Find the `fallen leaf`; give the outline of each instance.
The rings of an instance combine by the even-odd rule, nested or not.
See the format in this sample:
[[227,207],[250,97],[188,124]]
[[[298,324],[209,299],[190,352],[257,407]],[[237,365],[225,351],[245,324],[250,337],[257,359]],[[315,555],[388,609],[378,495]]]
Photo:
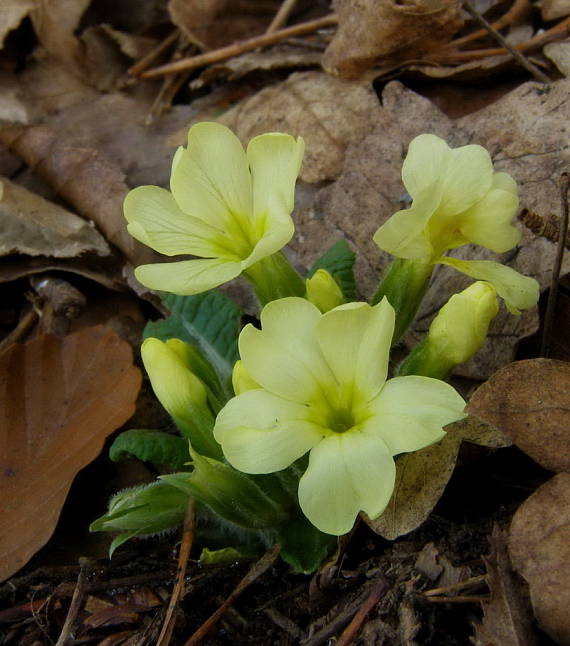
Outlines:
[[29,119],[28,111],[20,96],[20,88],[15,78],[9,74],[0,72],[0,122],[4,121],[8,122],[23,123],[27,123]]
[[77,28],[84,12],[92,0],[36,0],[35,7],[29,14],[37,37],[43,47],[50,55],[66,64],[69,68],[77,73],[81,74],[84,54],[82,47],[74,33]]
[[[570,40],[565,40],[563,41],[548,43],[543,49],[544,55],[552,61],[563,75],[567,77],[570,76]],[[570,14],[570,2],[568,5],[568,11]]]
[[569,15],[570,15],[570,0],[544,0],[541,5],[541,12],[544,20],[549,21]]
[[531,359],[508,364],[495,374],[474,393],[467,407],[468,412],[497,428],[510,438],[516,446],[545,468],[555,472],[570,471],[570,363],[546,359]]
[[256,135],[271,131],[286,132],[295,136],[301,135],[305,139],[306,149],[300,176],[305,182],[314,183],[332,179],[338,176],[342,171],[346,149],[349,144],[359,142],[370,130],[374,113],[378,107],[378,101],[371,85],[339,81],[321,72],[304,72],[293,74],[283,83],[266,88],[227,111],[218,121],[233,129],[244,144]]
[[494,429],[470,417],[446,427],[446,436],[439,442],[422,450],[400,456],[396,461],[396,481],[393,495],[382,515],[373,521],[363,514],[364,520],[374,531],[389,540],[393,540],[416,529],[426,520],[441,497],[454,470],[461,442],[465,440],[485,446],[494,447],[508,446],[510,442]]
[[531,600],[536,617],[542,629],[546,632],[561,646],[570,646],[570,616],[568,612],[570,605],[570,589],[567,584],[570,577],[570,473],[560,473],[544,484],[520,506],[513,518],[510,529],[509,548],[514,567],[522,574],[529,584]]
[[132,263],[137,264],[154,258],[154,252],[138,243],[128,234],[122,210],[122,203],[129,189],[125,183],[122,171],[115,165],[94,149],[69,146],[50,129],[45,126],[6,126],[0,129],[0,141],[35,169],[45,179],[86,219],[92,219],[110,242],[118,247]]
[[141,372],[134,366],[131,348],[114,333],[101,326],[88,328],[63,339],[45,334],[26,344],[15,344],[0,356],[0,444],[1,448],[0,489],[3,522],[0,534],[0,580],[7,578],[22,567],[51,536],[71,483],[77,472],[98,455],[107,436],[123,424],[134,413],[134,405],[141,383]]
[[491,537],[491,554],[484,560],[487,571],[487,580],[491,593],[491,601],[482,603],[483,613],[482,623],[475,623],[475,638],[473,642],[476,646],[487,646],[495,644],[499,646],[536,646],[537,642],[532,625],[532,617],[527,599],[523,595],[520,582],[513,571],[509,559],[507,548],[507,537],[505,532],[495,528]]
[[3,47],[4,41],[8,33],[19,26],[21,22],[31,11],[36,5],[36,0],[3,0],[2,7],[0,14],[0,49]]
[[0,179],[0,227],[2,231],[2,237],[0,241],[0,256],[19,254],[65,258],[76,257],[88,252],[103,256],[110,254],[110,249],[101,235],[84,220],[56,204],[45,199],[6,179]]
[[[358,252],[356,270],[363,295],[370,295],[375,290],[379,277],[392,259],[372,242],[373,233],[392,214],[403,207],[400,201],[405,192],[400,177],[402,161],[410,141],[419,134],[429,132],[442,137],[453,147],[475,142],[489,149],[497,170],[509,172],[520,186],[521,206],[530,208],[545,218],[560,211],[558,176],[570,161],[570,151],[566,145],[570,120],[570,103],[566,100],[570,89],[570,80],[564,79],[551,84],[547,90],[535,82],[525,83],[489,106],[455,121],[443,114],[433,103],[395,82],[387,84],[376,107],[369,115],[370,131],[357,143],[348,147],[341,176],[332,184],[320,189],[311,208],[300,212],[297,218],[297,234],[292,244],[300,262],[309,267],[324,245],[330,244],[342,230]],[[502,309],[493,322],[487,342],[473,360],[460,367],[457,374],[483,380],[513,358],[518,339],[536,332],[539,317],[535,308],[515,317]],[[518,271],[536,278],[543,289],[548,285],[555,255],[555,244],[523,228],[523,239],[519,247],[500,257],[479,247],[465,247],[452,253],[458,257],[501,260]],[[404,341],[409,348],[423,338],[434,315],[453,293],[469,284],[470,280],[447,267],[438,267],[416,320]],[[566,254],[561,273],[570,272],[570,255]]]
[[236,80],[252,72],[256,72],[260,70],[274,70],[319,67],[322,59],[322,52],[312,47],[306,47],[304,43],[294,44],[288,44],[276,45],[267,50],[249,52],[229,59],[223,62],[210,66],[195,80],[191,84],[192,89],[198,89],[220,79]]
[[450,39],[453,34],[464,24],[460,14],[460,4],[454,0],[416,0],[404,3],[391,0],[335,0],[334,5],[338,18],[338,26],[335,36],[326,51],[323,60],[323,68],[331,74],[345,78],[356,78],[380,60],[403,58],[409,59],[439,48]]

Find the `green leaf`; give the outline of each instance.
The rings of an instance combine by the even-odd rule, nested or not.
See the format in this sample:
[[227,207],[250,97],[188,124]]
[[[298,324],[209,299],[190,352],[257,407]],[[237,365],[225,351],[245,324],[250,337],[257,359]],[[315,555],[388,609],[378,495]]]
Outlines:
[[355,261],[355,254],[350,248],[346,240],[342,239],[336,243],[317,260],[310,269],[308,274],[310,278],[318,269],[325,269],[333,276],[340,286],[347,301],[352,301],[356,299],[356,284],[353,270],[353,266]]
[[130,429],[120,434],[114,441],[109,450],[110,459],[115,462],[131,457],[135,457],[141,460],[167,465],[176,470],[182,469],[185,463],[189,462],[190,458],[189,449],[187,440],[178,436],[155,430],[139,429]]
[[219,292],[209,291],[197,295],[187,296],[179,296],[172,294],[166,294],[161,298],[172,314],[167,319],[147,324],[144,331],[144,338],[152,336],[165,341],[171,338],[179,338],[196,346],[215,370],[223,385],[227,395],[233,394],[229,389],[233,367],[238,357],[237,339],[239,334],[241,313],[235,303]]
[[327,556],[335,549],[337,542],[337,537],[321,532],[310,523],[307,518],[300,514],[278,529],[276,541],[281,544],[281,557],[294,568],[297,572],[309,574],[317,570]]

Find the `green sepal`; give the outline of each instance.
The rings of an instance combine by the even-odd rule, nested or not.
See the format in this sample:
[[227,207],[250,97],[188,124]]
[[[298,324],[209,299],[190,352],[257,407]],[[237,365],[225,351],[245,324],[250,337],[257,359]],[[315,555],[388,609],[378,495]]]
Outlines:
[[377,289],[370,304],[375,305],[385,297],[394,309],[396,314],[395,326],[392,343],[396,343],[407,330],[413,321],[421,304],[423,298],[428,288],[433,269],[433,263],[417,260],[396,258],[388,268]]
[[357,298],[355,277],[353,269],[356,256],[349,246],[345,239],[341,239],[330,248],[313,264],[308,273],[309,278],[319,269],[326,269],[335,279],[339,285],[342,291],[346,301],[353,301]]
[[241,527],[253,529],[275,528],[287,522],[291,514],[282,501],[277,501],[251,478],[222,462],[202,456],[191,450],[194,469],[191,473],[177,473],[160,476],[160,480],[178,488],[207,506],[224,519]]
[[317,570],[327,556],[333,552],[337,544],[337,537],[322,532],[315,528],[306,517],[299,513],[285,525],[277,530],[274,542],[280,543],[281,547],[280,554],[284,561],[291,565],[296,572],[309,574]]
[[[240,328],[241,312],[234,302],[219,292],[211,290],[197,295],[181,296],[165,293],[162,297],[163,302],[171,313],[169,317],[160,321],[147,323],[143,334],[144,338],[153,337],[165,341],[171,338],[178,338],[195,346],[199,351],[196,360],[196,366],[191,368],[212,391],[214,395],[224,401],[232,395],[231,386],[231,375],[233,366],[238,358],[238,350],[237,341]],[[212,368],[218,378],[212,379]]]
[[291,265],[285,255],[281,251],[262,259],[244,271],[244,276],[253,286],[257,298],[262,307],[274,300],[294,296],[303,297],[305,293],[305,281]]
[[132,457],[145,461],[166,465],[175,470],[180,470],[190,459],[189,449],[187,440],[176,435],[154,430],[140,429],[130,429],[120,434],[113,442],[109,450],[109,456],[112,461],[117,462]]
[[188,503],[188,495],[178,489],[160,481],[155,482],[121,491],[111,497],[107,513],[93,521],[88,529],[92,532],[105,531],[122,533],[111,544],[111,554],[117,547],[135,536],[146,537],[174,529],[180,525],[184,519]]
[[398,368],[396,376],[407,376],[412,375],[429,377],[446,381],[456,364],[446,360],[441,352],[434,351],[433,347],[428,338],[426,338],[414,348],[412,352],[404,359]]

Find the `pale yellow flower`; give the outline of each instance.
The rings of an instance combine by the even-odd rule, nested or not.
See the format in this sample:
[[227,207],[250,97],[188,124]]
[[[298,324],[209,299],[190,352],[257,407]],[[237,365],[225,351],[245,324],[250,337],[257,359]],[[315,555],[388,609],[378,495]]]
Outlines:
[[135,271],[136,278],[147,287],[183,295],[199,293],[231,280],[261,260],[279,251],[292,237],[295,229],[290,215],[294,206],[294,190],[304,151],[303,139],[272,132],[251,139],[245,152],[237,137],[224,125],[204,122],[194,126],[189,130],[187,148],[180,147],[174,157],[169,191],[155,186],[141,186],[130,192],[123,205],[129,233],[142,243],[167,256],[194,255],[200,258],[170,263],[160,263],[140,266]]

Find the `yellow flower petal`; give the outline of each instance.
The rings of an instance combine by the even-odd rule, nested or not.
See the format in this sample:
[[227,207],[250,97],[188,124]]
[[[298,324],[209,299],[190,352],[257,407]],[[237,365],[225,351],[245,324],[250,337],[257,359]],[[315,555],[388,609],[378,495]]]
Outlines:
[[500,297],[504,299],[505,304],[511,313],[520,315],[520,310],[528,309],[537,304],[540,293],[538,282],[534,279],[520,274],[510,267],[491,261],[469,261],[448,257],[440,257],[437,262],[448,265],[469,276],[478,280],[486,281],[492,284]]
[[248,325],[242,330],[239,340],[239,351],[246,370],[257,383],[273,393],[296,402],[313,402],[320,399],[323,387],[329,387],[334,380],[330,371],[320,351],[315,337],[317,320],[321,317],[319,310],[305,299],[292,297],[270,302],[261,312],[262,331]]
[[252,212],[252,199],[251,182],[246,155],[238,138],[227,128],[221,124],[204,122],[193,125],[188,134],[188,147],[178,151],[174,161],[171,179],[171,189],[177,203],[183,211],[225,231],[233,215],[246,216]]
[[331,368],[339,384],[353,384],[366,401],[372,399],[383,386],[387,375],[389,354],[394,327],[395,312],[388,301],[384,298],[380,303],[373,307],[365,303],[353,303],[339,306],[323,315],[317,324],[317,339],[322,352],[328,364]]
[[322,438],[323,430],[307,419],[307,410],[305,406],[288,401],[261,389],[248,391],[230,400],[218,415],[214,431],[215,439],[221,443],[226,459],[238,470],[251,474],[271,473],[286,468],[312,448]]
[[464,412],[465,402],[454,388],[441,380],[418,376],[408,376],[391,379],[387,382],[377,398],[370,405],[370,410],[375,414],[366,424],[366,429],[376,433],[384,440],[392,455],[421,449],[440,440],[445,434],[442,427],[465,416]]
[[468,241],[485,247],[497,253],[503,253],[515,247],[520,241],[522,234],[511,222],[516,214],[519,205],[517,184],[507,173],[496,173],[493,178],[493,183],[490,190],[483,199],[478,202],[465,213],[461,215],[460,231]]
[[299,488],[299,503],[304,514],[321,531],[335,535],[343,535],[351,530],[359,511],[363,511],[373,518],[379,516],[384,510],[392,495],[395,479],[395,464],[387,446],[378,436],[358,432],[331,435],[320,442],[311,450],[308,469],[300,479]]
[[135,269],[135,275],[138,281],[150,289],[169,292],[180,295],[187,295],[196,294],[211,289],[231,280],[241,274],[242,266],[241,262],[233,262],[215,258],[183,261],[170,263],[161,263],[142,265]]

